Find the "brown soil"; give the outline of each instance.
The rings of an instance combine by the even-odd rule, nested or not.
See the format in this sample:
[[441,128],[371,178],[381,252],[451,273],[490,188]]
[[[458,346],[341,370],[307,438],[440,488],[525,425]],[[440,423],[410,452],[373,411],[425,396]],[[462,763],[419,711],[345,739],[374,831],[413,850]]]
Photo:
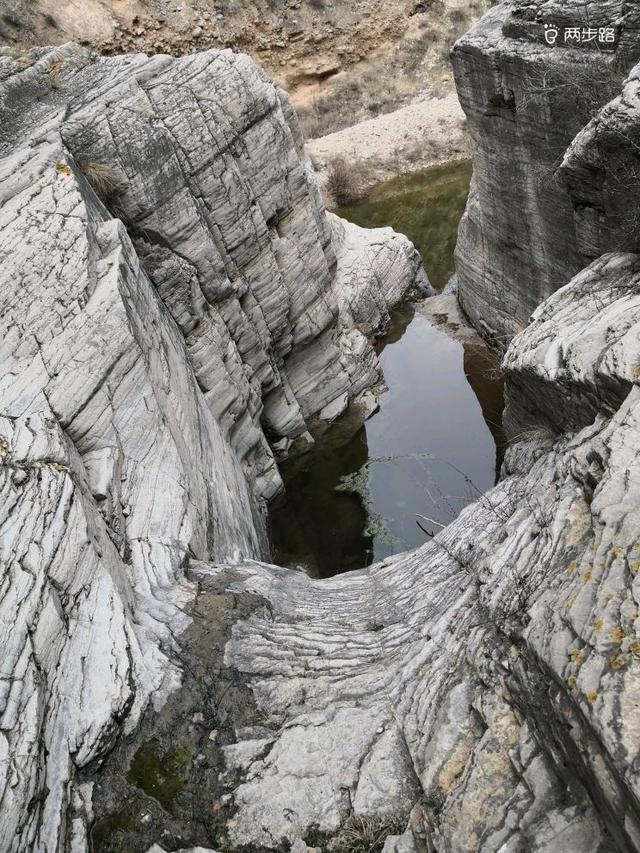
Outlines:
[[229,47],[248,53],[289,91],[300,114],[306,137],[317,137],[402,106],[419,96],[448,94],[452,89],[448,52],[455,39],[492,4],[489,0],[286,0],[128,0],[70,0],[62,4],[57,0],[5,0],[0,18],[0,44],[12,50],[43,44],[58,44],[72,39],[93,46],[103,53],[146,52],[179,55],[211,48]]

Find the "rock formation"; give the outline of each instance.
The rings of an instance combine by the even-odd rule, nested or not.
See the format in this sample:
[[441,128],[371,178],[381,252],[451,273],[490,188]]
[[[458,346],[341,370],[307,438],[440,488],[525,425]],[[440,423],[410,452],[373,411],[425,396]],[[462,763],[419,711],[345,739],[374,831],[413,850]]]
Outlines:
[[177,669],[169,660],[175,636],[187,622],[181,610],[190,590],[183,571],[191,558],[214,562],[266,555],[260,502],[281,485],[272,449],[282,454],[313,440],[310,434],[352,404],[370,413],[382,380],[369,338],[386,325],[390,309],[411,287],[428,288],[418,255],[407,239],[386,229],[368,233],[325,214],[287,97],[245,56],[211,52],[176,61],[168,56],[101,59],[72,46],[31,52],[22,62],[0,59],[0,222],[2,350],[0,397],[2,559],[0,737],[0,850],[50,850],[82,842],[88,792],[71,784],[77,772],[106,751],[120,731],[130,731],[151,696],[156,704],[177,681]]
[[[150,831],[137,811],[124,850],[203,847],[259,851],[348,850],[348,834],[374,832],[387,853],[556,853],[604,853],[640,850],[638,738],[640,734],[640,257],[609,241],[635,238],[626,213],[635,194],[633,148],[640,140],[640,73],[632,71],[622,91],[586,125],[551,99],[523,114],[530,61],[581,64],[536,42],[547,15],[570,20],[580,4],[504,3],[457,46],[457,74],[476,145],[476,186],[458,247],[461,304],[488,335],[513,337],[504,360],[511,442],[498,484],[421,549],[324,582],[265,563],[257,498],[278,487],[271,446],[289,453],[352,400],[369,410],[378,375],[368,339],[418,272],[411,246],[390,232],[364,234],[324,216],[286,98],[245,58],[214,52],[176,62],[166,57],[90,60],[72,49],[34,54],[30,68],[1,64],[4,149],[0,237],[3,255],[2,436],[3,645],[0,742],[0,838],[7,851],[84,850],[88,824],[113,826],[128,807],[122,757],[132,754],[141,717],[145,738],[191,738],[200,797],[186,802],[197,832],[178,839],[169,807]],[[624,14],[616,52],[627,65],[634,57],[628,3],[600,3],[602,16]],[[557,188],[541,190],[528,171],[557,143]],[[66,63],[54,91],[42,89],[53,59]],[[98,762],[115,743],[114,766]],[[220,754],[224,768],[206,767]]]
[[346,127],[399,106],[430,90],[436,95],[454,91],[447,47],[491,5],[490,0],[399,0],[391,5],[385,0],[179,0],[69,0],[62,4],[54,0],[4,0],[0,17],[0,48],[21,50],[38,44],[59,45],[71,40],[93,47],[103,54],[137,53],[183,55],[214,48],[229,48],[247,53],[281,83],[299,107],[309,136],[320,136],[339,127]]
[[[558,179],[558,170],[569,145],[597,110],[619,93],[625,75],[640,58],[637,6],[622,1],[588,4],[588,18],[581,0],[559,3],[518,1],[498,6],[454,46],[453,62],[460,102],[467,116],[473,147],[474,176],[469,204],[461,226],[457,251],[460,303],[475,326],[502,348],[526,323],[537,305],[603,252],[616,249],[639,248],[637,238],[616,241],[597,231],[604,205],[583,199],[597,176],[581,173],[573,183]],[[593,49],[593,43],[559,42],[552,48],[544,42],[544,24],[561,27],[612,27],[617,35],[615,49]],[[609,123],[609,145],[622,156],[633,152],[633,143]],[[621,163],[617,174],[612,168],[610,177],[618,181],[617,187],[603,187],[628,198],[628,175]]]

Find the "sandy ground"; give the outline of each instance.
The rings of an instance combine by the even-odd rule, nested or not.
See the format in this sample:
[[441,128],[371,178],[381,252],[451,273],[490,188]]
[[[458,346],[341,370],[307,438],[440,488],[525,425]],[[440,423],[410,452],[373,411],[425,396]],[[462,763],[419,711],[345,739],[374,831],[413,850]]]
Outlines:
[[432,165],[471,156],[465,126],[465,116],[454,93],[441,98],[428,98],[320,138],[306,141],[306,149],[319,175],[321,185],[324,189],[328,169],[335,158],[343,158],[354,170],[360,190],[364,191],[378,182]]

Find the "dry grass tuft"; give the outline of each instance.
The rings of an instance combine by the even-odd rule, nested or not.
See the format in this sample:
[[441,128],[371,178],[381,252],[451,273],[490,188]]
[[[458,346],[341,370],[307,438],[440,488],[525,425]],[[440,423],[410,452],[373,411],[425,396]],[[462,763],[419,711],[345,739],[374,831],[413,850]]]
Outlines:
[[342,157],[336,157],[329,162],[328,167],[326,188],[337,207],[352,203],[362,196],[362,192],[357,172],[354,166],[350,164]]
[[398,815],[352,815],[344,825],[339,835],[331,841],[327,848],[330,853],[380,853],[388,836],[401,833],[404,829],[406,822]]
[[99,161],[91,160],[80,160],[78,165],[83,174],[97,195],[107,207],[124,192],[125,185],[114,169],[107,164]]

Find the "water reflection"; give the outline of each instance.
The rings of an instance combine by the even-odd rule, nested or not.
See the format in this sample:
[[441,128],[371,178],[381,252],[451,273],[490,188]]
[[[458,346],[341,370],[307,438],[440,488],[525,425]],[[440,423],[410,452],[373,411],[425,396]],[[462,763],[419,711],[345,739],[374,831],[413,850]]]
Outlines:
[[453,163],[437,166],[381,183],[371,190],[365,199],[352,205],[339,208],[336,212],[341,216],[364,227],[379,227],[388,225],[408,236],[421,254],[426,271],[433,286],[439,291],[454,271],[453,260],[459,222],[465,207],[471,174],[471,161],[460,161]]
[[313,575],[323,577],[364,565],[423,543],[426,537],[416,522],[418,514],[436,519],[445,524],[455,518],[462,508],[494,484],[501,457],[502,438],[499,426],[502,408],[502,391],[493,356],[481,343],[461,344],[410,305],[397,312],[389,335],[380,342],[380,358],[389,389],[381,398],[379,411],[354,433],[347,417],[333,427],[311,452],[281,466],[287,494],[271,510],[271,541],[277,563],[302,566]]
[[[429,318],[414,306],[407,306],[396,312],[387,335],[378,342],[377,349],[389,389],[381,398],[379,411],[363,425],[352,423],[347,414],[322,437],[312,451],[280,466],[287,493],[270,506],[270,536],[273,560],[283,565],[300,566],[315,576],[329,576],[422,544],[427,538],[416,522],[423,515],[446,524],[495,482],[504,446],[501,425],[503,398],[495,357],[478,339],[461,341],[438,326],[437,317]],[[469,163],[456,163],[380,184],[359,204],[338,211],[342,216],[367,227],[390,225],[409,236],[422,253],[425,267],[434,286],[441,287],[452,273],[457,226],[465,204],[471,171]],[[436,530],[435,525],[420,521],[427,529]]]

